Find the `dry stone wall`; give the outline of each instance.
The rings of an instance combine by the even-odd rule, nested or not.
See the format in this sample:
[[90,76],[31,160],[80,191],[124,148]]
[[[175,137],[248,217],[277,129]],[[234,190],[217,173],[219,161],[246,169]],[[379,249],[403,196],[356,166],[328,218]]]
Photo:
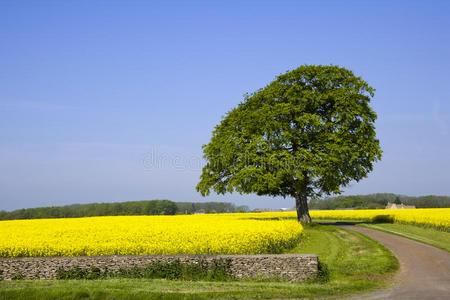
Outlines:
[[137,256],[99,256],[95,257],[91,256],[79,257],[38,257],[16,258],[0,258],[0,275],[4,280],[8,280],[23,276],[24,279],[55,279],[58,268],[69,268],[77,266],[83,268],[96,267],[101,269],[116,270],[123,268],[143,267],[155,262],[169,262],[177,260],[183,263],[196,263],[202,260],[209,262],[218,259],[225,259],[229,261],[232,275],[237,278],[277,278],[292,281],[303,281],[315,277],[318,272],[318,259],[316,255],[290,254],[281,254],[279,255],[159,255]]

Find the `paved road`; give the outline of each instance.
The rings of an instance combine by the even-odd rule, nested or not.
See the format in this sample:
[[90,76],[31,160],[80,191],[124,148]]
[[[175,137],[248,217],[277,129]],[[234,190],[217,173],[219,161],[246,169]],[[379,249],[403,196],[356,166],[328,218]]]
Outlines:
[[423,300],[450,299],[450,253],[440,249],[399,236],[367,228],[346,225],[341,227],[362,233],[378,241],[384,245],[394,253],[400,262],[400,272],[396,275],[393,287],[387,290],[357,297],[355,299],[406,299],[410,300],[417,299]]

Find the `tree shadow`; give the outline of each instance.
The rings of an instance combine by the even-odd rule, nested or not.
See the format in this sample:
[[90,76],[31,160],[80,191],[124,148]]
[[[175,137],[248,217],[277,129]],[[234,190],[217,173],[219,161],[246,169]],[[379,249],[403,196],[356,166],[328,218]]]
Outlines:
[[267,221],[276,221],[291,220],[295,220],[298,218],[294,217],[249,217],[247,218],[243,217],[238,219],[243,220],[250,220]]
[[372,220],[360,220],[362,221],[354,220],[332,220],[328,221],[324,220],[319,220],[314,223],[316,223],[322,225],[348,225],[369,224],[373,224],[390,223],[394,223],[394,217],[390,215],[382,214],[384,215],[378,215],[373,217]]
[[334,226],[343,225],[354,225],[361,224],[370,223],[372,222],[362,221],[315,221],[314,223],[321,225],[330,225]]

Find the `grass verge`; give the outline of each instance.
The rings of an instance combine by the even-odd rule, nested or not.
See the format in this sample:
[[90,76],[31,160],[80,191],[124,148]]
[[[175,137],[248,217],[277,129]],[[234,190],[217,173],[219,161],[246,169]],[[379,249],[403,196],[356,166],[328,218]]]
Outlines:
[[[359,233],[353,231],[349,231],[330,225],[313,225],[306,230],[307,233],[297,247],[291,250],[292,253],[313,253],[318,254],[321,262],[326,265],[329,272],[329,282],[343,286],[357,283],[361,290],[367,290],[379,288],[385,285],[385,280],[391,274],[399,268],[398,262],[394,255],[381,244]],[[355,286],[355,291],[359,288]]]
[[398,268],[398,263],[394,256],[380,244],[356,232],[350,232],[330,225],[314,225],[306,228],[301,243],[289,252],[294,253],[315,253],[319,255],[322,263],[326,265],[328,271],[325,277],[313,282],[303,283],[239,281],[214,282],[196,281],[181,281],[157,279],[116,279],[94,280],[53,280],[29,281],[21,280],[0,282],[0,299],[245,299],[298,298],[333,298],[359,292],[363,292],[385,286],[390,274]]

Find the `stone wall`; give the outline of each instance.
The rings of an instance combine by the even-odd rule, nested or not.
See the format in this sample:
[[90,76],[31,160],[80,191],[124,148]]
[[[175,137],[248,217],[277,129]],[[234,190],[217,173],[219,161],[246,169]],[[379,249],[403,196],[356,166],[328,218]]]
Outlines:
[[18,274],[23,275],[25,279],[51,279],[55,278],[57,269],[61,267],[68,268],[77,266],[82,267],[97,267],[101,269],[108,268],[108,270],[117,270],[121,268],[143,267],[156,261],[163,262],[170,262],[178,259],[183,263],[195,263],[201,260],[210,261],[221,258],[229,260],[232,275],[238,278],[279,278],[291,281],[303,281],[317,275],[318,269],[318,259],[316,255],[284,254],[278,255],[162,255],[130,256],[64,257],[0,258],[0,272],[3,279],[8,280],[13,278]]

